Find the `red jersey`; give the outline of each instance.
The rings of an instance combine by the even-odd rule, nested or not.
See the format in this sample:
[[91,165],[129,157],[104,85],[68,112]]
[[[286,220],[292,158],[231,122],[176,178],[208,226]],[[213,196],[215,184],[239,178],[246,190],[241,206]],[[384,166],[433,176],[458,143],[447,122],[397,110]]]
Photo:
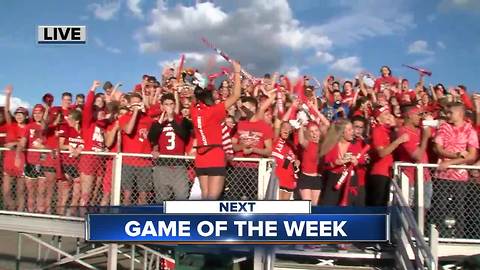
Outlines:
[[[372,158],[372,168],[370,172],[371,175],[380,175],[389,177],[391,174],[391,169],[394,161],[392,153],[385,156],[383,158],[379,157],[377,151],[374,151],[374,154]],[[387,147],[391,143],[390,134],[390,128],[384,125],[378,125],[373,128],[372,133],[372,147],[375,149],[378,147]]]
[[314,143],[316,142],[309,141],[307,146],[303,151],[301,162],[301,172],[305,173],[306,174],[318,174],[320,173],[319,168],[319,152],[318,154],[319,147],[319,143]]
[[[152,151],[150,143],[148,139],[148,134],[153,121],[149,116],[141,112],[138,112],[136,123],[131,133],[132,134],[126,134],[123,130],[127,125],[132,117],[132,111],[123,115],[119,119],[119,125],[122,130],[121,134],[122,152],[127,153],[137,153],[150,154]],[[152,164],[149,160],[129,157],[128,157],[124,157],[124,163],[133,166],[147,166]]]
[[191,104],[190,111],[194,127],[194,135],[197,141],[197,153],[195,161],[195,167],[199,168],[220,167],[225,167],[226,163],[225,158],[225,153],[222,147],[222,128],[221,124],[224,120],[226,116],[225,103],[221,102],[212,106],[208,106],[202,103],[196,104]]
[[[45,144],[46,140],[45,133],[44,135],[43,127],[39,124],[35,122],[30,122],[32,123],[27,124],[24,131],[23,137],[27,139],[26,149],[33,149],[37,148],[38,149],[40,144]],[[32,164],[39,164],[40,160],[40,152],[27,152],[26,157],[27,163]]]
[[98,126],[93,116],[93,105],[95,97],[95,91],[89,91],[84,108],[83,112],[82,125],[82,137],[84,141],[85,151],[97,151],[95,152],[103,151],[105,147],[104,140],[104,135],[103,137],[104,130],[102,127]]
[[290,189],[294,189],[296,185],[295,183],[294,170],[293,166],[295,159],[295,155],[291,146],[288,142],[281,138],[277,138],[273,144],[272,153],[276,163],[275,172],[279,179],[279,183],[280,187],[284,187]]
[[23,128],[18,125],[19,124],[15,122],[6,125],[6,133],[5,142],[8,143],[14,142],[18,142],[20,138],[22,138],[25,133],[25,131],[26,127],[23,127]]
[[[258,148],[263,149],[265,146],[265,141],[269,139],[273,139],[273,131],[272,126],[261,120],[252,122],[252,121],[245,120],[239,122],[237,126],[237,132],[234,137],[238,140],[238,143],[253,148]],[[259,158],[263,156],[253,153],[248,155],[244,155],[243,150],[235,153],[236,156],[241,157]]]

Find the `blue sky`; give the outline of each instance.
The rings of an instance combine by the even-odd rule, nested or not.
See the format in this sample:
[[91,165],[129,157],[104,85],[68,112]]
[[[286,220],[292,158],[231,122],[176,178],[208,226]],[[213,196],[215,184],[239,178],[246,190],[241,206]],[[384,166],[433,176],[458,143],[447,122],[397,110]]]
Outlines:
[[[448,86],[463,83],[473,92],[480,88],[480,0],[377,1],[373,0],[307,1],[197,1],[156,1],[134,0],[106,1],[63,1],[59,0],[27,1],[2,0],[0,20],[0,88],[13,83],[18,103],[24,101],[32,105],[38,102],[46,90],[57,95],[66,90],[76,93],[84,93],[94,79],[123,82],[125,92],[139,81],[142,74],[158,75],[165,64],[174,62],[182,52],[187,53],[187,66],[204,66],[213,53],[200,43],[200,37],[205,36],[242,62],[246,69],[257,75],[277,71],[295,76],[307,74],[320,78],[333,73],[342,78],[352,78],[356,72],[367,70],[377,74],[380,65],[390,65],[396,75],[415,81],[418,75],[400,64],[413,64],[433,70],[433,76],[427,80],[433,83],[441,82]],[[87,25],[87,45],[36,45],[36,29],[37,25]],[[227,65],[219,62],[217,66]]]

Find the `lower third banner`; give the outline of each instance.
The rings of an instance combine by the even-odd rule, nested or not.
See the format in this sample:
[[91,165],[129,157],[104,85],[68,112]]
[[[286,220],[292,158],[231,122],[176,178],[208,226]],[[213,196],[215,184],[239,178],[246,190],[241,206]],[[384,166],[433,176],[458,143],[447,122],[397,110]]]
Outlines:
[[196,214],[192,215],[172,214],[145,215],[141,214],[89,214],[86,221],[86,240],[90,241],[113,242],[153,242],[206,243],[210,242],[231,244],[236,243],[263,243],[267,244],[281,242],[350,242],[357,241],[380,242],[389,240],[389,214],[286,214],[282,215],[262,214],[226,214],[206,215]]

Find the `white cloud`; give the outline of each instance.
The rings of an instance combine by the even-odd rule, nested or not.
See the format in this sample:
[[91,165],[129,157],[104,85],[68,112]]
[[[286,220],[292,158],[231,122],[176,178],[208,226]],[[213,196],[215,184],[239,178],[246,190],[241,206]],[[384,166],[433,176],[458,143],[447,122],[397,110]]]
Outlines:
[[93,3],[88,5],[88,9],[93,11],[94,16],[98,19],[107,21],[112,19],[116,16],[119,11],[121,6],[121,2],[117,0],[118,1],[110,1],[104,2],[101,4],[97,3]]
[[341,58],[336,60],[330,67],[333,70],[343,72],[350,74],[356,74],[360,72],[363,68],[361,67],[360,58],[356,56],[351,56],[349,57]]
[[136,17],[141,18],[143,15],[142,8],[141,10],[140,4],[141,0],[127,0],[127,6],[128,8]]
[[[185,53],[184,67],[194,67],[204,72],[208,65],[208,68],[213,68],[213,66],[217,66],[220,64],[225,66],[229,65],[221,56],[205,53]],[[166,66],[172,67],[176,68],[179,64],[180,56],[176,59],[158,61],[158,66],[162,68]],[[211,70],[211,72],[215,72],[218,70]]]
[[210,50],[201,43],[200,38],[204,36],[232,57],[241,60],[243,66],[253,73],[271,72],[282,67],[282,56],[289,51],[302,50],[326,51],[332,46],[331,40],[325,35],[317,31],[315,27],[306,27],[301,25],[299,21],[294,18],[288,2],[283,0],[265,2],[249,0],[238,2],[235,10],[227,11],[212,2],[198,3],[193,6],[176,5],[175,7],[169,7],[162,1],[158,1],[156,8],[151,11],[148,25],[144,27],[136,37],[141,52],[148,53],[160,51],[175,52],[203,53]]
[[446,49],[446,45],[441,41],[437,41],[437,46],[442,49]]
[[299,77],[300,75],[300,68],[296,66],[292,66],[285,72],[286,76],[291,80],[293,80]]
[[433,55],[434,53],[429,47],[428,42],[423,40],[418,40],[416,41],[415,41],[408,46],[408,54],[418,54],[429,55]]
[[94,41],[96,45],[100,48],[104,49],[109,52],[112,53],[117,54],[121,53],[121,50],[117,48],[106,45],[100,38],[96,37],[94,37]]
[[437,16],[435,14],[431,14],[427,16],[427,21],[431,23],[436,20]]
[[334,16],[324,24],[318,26],[318,30],[331,38],[336,45],[349,45],[362,40],[379,36],[385,36],[402,34],[415,27],[414,18],[412,13],[408,12],[401,1],[363,0],[365,1],[337,1],[344,11],[337,16]]
[[327,52],[317,51],[315,55],[315,57],[320,63],[324,63],[323,64],[332,62],[335,58],[333,55]]
[[[13,113],[19,106],[23,107],[27,108],[27,109],[31,107],[30,103],[21,99],[22,98],[14,97],[12,95],[11,100],[10,107],[11,107],[10,111]],[[5,106],[5,96],[4,94],[0,94],[0,106]]]
[[425,57],[417,60],[411,65],[415,66],[424,67],[429,65],[435,62],[435,57],[431,56],[427,56]]

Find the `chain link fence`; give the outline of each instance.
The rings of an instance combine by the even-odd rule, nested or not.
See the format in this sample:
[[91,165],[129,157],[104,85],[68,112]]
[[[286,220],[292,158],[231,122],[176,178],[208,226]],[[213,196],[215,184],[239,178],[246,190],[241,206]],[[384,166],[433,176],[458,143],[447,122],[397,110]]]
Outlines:
[[[181,156],[161,156],[158,158],[152,158],[151,155],[133,154],[122,153],[122,166],[121,170],[122,174],[121,185],[121,205],[161,204],[164,200],[176,200],[201,199],[200,186],[194,170],[194,158]],[[259,199],[259,180],[262,174],[258,159],[235,159],[228,165],[223,194],[221,199],[226,200],[254,200]]]
[[[155,159],[150,155],[140,154],[83,152],[78,156],[73,156],[66,152],[59,152],[48,150],[30,150],[20,157],[20,162],[16,161],[16,151],[0,148],[0,155],[2,175],[2,195],[0,203],[0,209],[14,211],[74,216],[83,215],[86,207],[114,205],[127,205],[160,204],[166,200],[176,200],[201,199],[200,186],[194,172],[194,158],[182,156],[161,156]],[[266,190],[265,180],[268,184],[267,164],[271,160],[249,159],[236,159],[229,163],[222,200],[250,200],[263,199],[263,193],[258,191]],[[116,190],[115,183],[119,186]]]
[[79,156],[72,156],[67,152],[59,152],[48,150],[30,150],[20,155],[20,159],[16,162],[16,153],[12,150],[0,149],[0,160],[2,164],[2,191],[1,210],[47,214],[76,216],[82,214],[79,207],[84,207],[102,205],[109,205],[111,192],[113,158],[115,154],[86,152]]
[[449,169],[441,171],[437,169],[437,165],[429,164],[408,164],[398,163],[396,167],[395,173],[404,183],[408,183],[408,188],[402,186],[405,195],[408,189],[409,198],[409,204],[413,209],[417,217],[417,221],[421,222],[420,227],[425,230],[425,235],[429,234],[429,224],[435,224],[439,233],[440,238],[465,240],[480,239],[480,167],[468,166],[453,166]]

